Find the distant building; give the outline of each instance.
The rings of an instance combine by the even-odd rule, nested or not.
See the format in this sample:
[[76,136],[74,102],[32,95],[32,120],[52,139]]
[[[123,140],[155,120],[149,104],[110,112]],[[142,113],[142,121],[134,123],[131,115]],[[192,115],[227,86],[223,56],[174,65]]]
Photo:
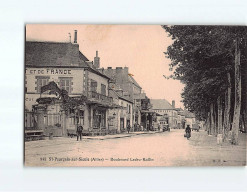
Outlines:
[[113,99],[114,103],[118,105],[119,106],[114,109],[111,109],[109,112],[109,116],[108,127],[109,131],[116,130],[118,134],[119,133],[120,133],[127,130],[128,125],[130,125],[130,127],[133,127],[133,102],[129,99],[123,96],[123,95],[120,90],[109,89],[109,94]]
[[150,111],[151,106],[150,101],[150,100],[142,90],[141,86],[140,86],[129,72],[128,67],[116,67],[116,69],[111,68],[113,67],[109,67],[106,69],[100,69],[101,72],[111,78],[112,82],[110,86],[110,88],[114,89],[115,87],[115,83],[120,86],[122,90],[123,96],[129,99],[134,103],[133,106],[133,124],[137,124],[141,125],[146,129],[151,129],[152,127],[153,116],[154,112]]
[[[151,99],[152,109],[153,111],[162,116],[167,116],[168,118],[168,123],[171,128],[178,128],[178,112],[176,108],[175,107],[175,100],[171,105],[167,100],[163,99]],[[159,117],[157,118],[161,118],[163,117]]]
[[190,112],[186,110],[184,110],[183,113],[185,116],[185,126],[190,125],[191,128],[192,126],[192,125],[196,123],[196,121],[195,114]]

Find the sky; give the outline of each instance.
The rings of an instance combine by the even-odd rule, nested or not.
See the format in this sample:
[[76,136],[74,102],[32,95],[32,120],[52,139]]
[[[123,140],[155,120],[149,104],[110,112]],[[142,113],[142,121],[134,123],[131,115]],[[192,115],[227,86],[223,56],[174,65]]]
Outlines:
[[26,40],[39,41],[70,42],[69,33],[71,33],[71,41],[74,41],[74,30],[77,30],[78,34],[77,42],[78,42],[80,51],[91,61],[95,58],[96,49],[99,53],[100,61],[100,66],[104,68],[111,67],[129,67],[129,73],[133,74],[134,79],[137,81],[149,98],[154,99],[165,99],[169,101],[175,100],[176,104],[176,107],[183,107],[181,100],[181,93],[184,87],[179,81],[170,79],[168,80],[163,77],[163,75],[170,76],[169,65],[170,61],[164,54],[168,46],[172,44],[172,41],[165,31],[160,25],[65,25],[43,24],[30,24],[26,26]]

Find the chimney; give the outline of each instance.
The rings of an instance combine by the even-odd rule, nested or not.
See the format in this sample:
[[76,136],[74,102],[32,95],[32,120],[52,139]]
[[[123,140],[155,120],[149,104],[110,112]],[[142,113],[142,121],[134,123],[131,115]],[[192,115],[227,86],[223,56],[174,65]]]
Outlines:
[[77,44],[77,30],[75,30],[74,33],[74,43]]
[[175,108],[175,100],[172,100],[172,107]]
[[100,58],[98,56],[98,51],[96,51],[96,57],[94,57],[94,64],[95,68],[100,68]]

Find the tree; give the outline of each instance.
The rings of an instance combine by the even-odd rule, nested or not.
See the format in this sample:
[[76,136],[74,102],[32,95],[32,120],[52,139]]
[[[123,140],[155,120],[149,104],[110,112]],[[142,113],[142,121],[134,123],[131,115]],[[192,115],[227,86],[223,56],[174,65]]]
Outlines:
[[[233,135],[232,140],[237,140],[237,133],[239,129],[239,124],[241,109],[243,113],[243,106],[241,106],[241,64],[240,59],[246,59],[246,52],[240,52],[240,50],[246,50],[245,37],[247,32],[246,27],[224,26],[162,26],[173,40],[173,44],[168,47],[165,53],[171,60],[170,66],[175,70],[171,77],[179,80],[186,85],[182,94],[184,101],[185,107],[196,114],[197,118],[203,120],[207,120],[211,129],[210,132],[223,133],[227,135],[231,118],[233,118],[233,125],[232,129]],[[232,109],[232,101],[231,90],[235,90],[234,99],[234,109]],[[237,52],[236,51],[236,40],[238,40],[239,44]],[[233,144],[237,144],[237,141],[233,141]],[[235,89],[231,89],[233,85]],[[230,115],[234,115],[234,117],[228,116]],[[212,130],[212,125],[215,128]],[[227,98],[225,97],[227,93]]]

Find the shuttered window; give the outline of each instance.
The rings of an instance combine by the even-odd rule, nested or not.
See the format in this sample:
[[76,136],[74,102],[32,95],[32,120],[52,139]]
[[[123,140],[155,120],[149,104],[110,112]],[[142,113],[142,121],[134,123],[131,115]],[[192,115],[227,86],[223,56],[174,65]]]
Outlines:
[[106,95],[106,85],[102,84],[101,85],[101,94]]
[[62,77],[58,79],[60,79],[59,85],[60,87],[60,89],[64,89],[65,90],[69,93],[73,92],[72,91],[72,86],[73,82],[72,84],[72,78],[64,77],[65,78]]
[[92,79],[91,80],[91,91],[96,92],[97,92],[97,81],[96,81]]
[[49,80],[49,77],[45,77],[39,76],[37,77],[36,78],[36,84],[37,84],[35,89],[36,89],[39,94],[41,91],[41,87],[42,87],[48,84]]

